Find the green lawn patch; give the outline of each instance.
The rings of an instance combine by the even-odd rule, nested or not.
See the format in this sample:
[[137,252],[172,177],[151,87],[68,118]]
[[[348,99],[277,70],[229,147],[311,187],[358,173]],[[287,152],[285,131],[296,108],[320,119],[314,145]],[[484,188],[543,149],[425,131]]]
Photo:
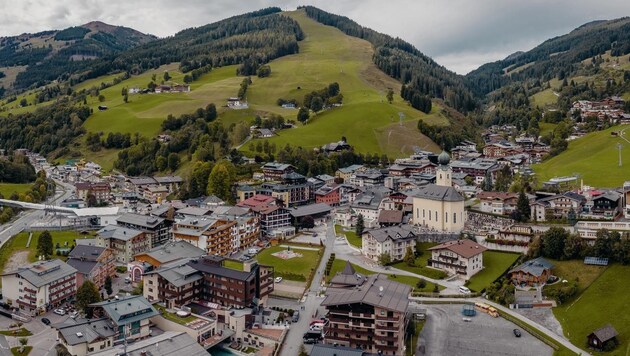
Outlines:
[[0,193],[5,199],[9,199],[10,196],[14,193],[20,194],[23,193],[29,192],[33,184],[29,183],[18,184],[14,183],[0,183]]
[[[569,282],[577,281],[578,285],[578,290],[576,294],[577,296],[581,293],[597,279],[604,271],[607,267],[602,266],[588,265],[584,264],[582,260],[571,260],[567,261],[551,260],[550,261],[553,265],[552,271],[555,276],[559,277],[560,280],[566,280]],[[546,285],[544,288],[545,291],[556,288],[561,287],[563,283],[556,283],[552,285]]]
[[530,106],[534,108],[537,107],[543,108],[557,104],[558,98],[553,92],[554,91],[550,88],[541,91],[535,94],[530,97]]
[[155,308],[159,311],[162,316],[166,319],[184,326],[188,323],[192,322],[198,319],[198,318],[192,315],[189,315],[185,317],[181,317],[179,316],[174,313],[170,313],[163,307],[159,305],[154,305]]
[[[630,145],[620,137],[610,135],[613,131],[618,132],[625,126],[615,126],[602,131],[590,133],[585,136],[569,142],[567,150],[558,155],[543,162],[532,166],[537,174],[540,183],[554,177],[569,176],[578,173],[585,184],[598,187],[619,187],[627,180],[630,175],[630,152]],[[618,167],[619,152],[617,148],[618,143],[624,146],[621,152],[623,165]],[[630,135],[629,131],[626,135]]]
[[547,135],[546,134],[554,131],[558,124],[551,123],[547,123],[541,122],[543,123],[539,123],[540,133],[541,136]]
[[12,330],[6,330],[0,331],[0,334],[8,336],[21,337],[33,336],[32,332],[27,329],[23,327],[18,329]]
[[29,355],[29,354],[32,350],[33,347],[31,346],[24,346],[23,352],[21,352],[19,351],[23,348],[20,346],[15,347],[11,348],[11,351],[12,355],[17,356],[24,356]]
[[348,243],[358,248],[362,248],[362,239],[357,235],[355,231],[351,230],[345,230],[342,226],[338,225],[335,225],[335,231],[337,235],[345,235],[346,239],[347,239]]
[[315,247],[319,250],[308,250],[302,249],[298,246],[290,246],[294,251],[302,255],[302,257],[297,257],[285,260],[281,258],[274,256],[273,253],[283,251],[287,249],[286,247],[276,246],[270,247],[260,252],[255,259],[262,265],[274,266],[274,272],[276,277],[280,276],[285,279],[303,282],[307,281],[311,271],[315,269],[320,258],[320,254],[321,248]]
[[485,251],[483,254],[483,261],[484,269],[473,276],[467,284],[468,288],[476,292],[480,292],[504,274],[520,256],[520,254],[495,251]]
[[562,326],[565,336],[576,346],[586,349],[587,335],[608,323],[612,324],[619,334],[618,339],[620,344],[614,351],[607,353],[594,353],[604,355],[627,355],[627,351],[630,347],[630,313],[628,313],[628,297],[630,293],[630,282],[627,277],[630,273],[630,266],[613,265],[608,267],[605,271],[572,302],[566,303],[553,309],[554,314]]
[[427,267],[428,260],[431,256],[431,251],[428,251],[428,248],[438,245],[436,243],[426,242],[422,242],[424,243],[419,243],[423,252],[422,254],[416,258],[414,266],[409,266],[403,261],[398,262],[392,265],[392,267],[425,276],[429,278],[436,279],[442,279],[447,277],[447,273],[443,271]]
[[[434,285],[433,283],[427,282],[424,288],[418,288],[417,284],[420,280],[419,278],[411,276],[397,275],[392,275],[388,275],[388,279],[411,286],[413,289],[413,291],[420,292],[433,292]],[[347,261],[340,259],[334,259],[329,276],[326,277],[326,282],[329,283],[331,278],[335,276],[337,273],[342,271]],[[353,264],[352,265],[357,273],[365,275],[371,275],[377,273]],[[445,287],[438,286],[441,291]]]
[[224,260],[224,267],[240,271],[243,271],[243,263],[239,261],[231,260]]

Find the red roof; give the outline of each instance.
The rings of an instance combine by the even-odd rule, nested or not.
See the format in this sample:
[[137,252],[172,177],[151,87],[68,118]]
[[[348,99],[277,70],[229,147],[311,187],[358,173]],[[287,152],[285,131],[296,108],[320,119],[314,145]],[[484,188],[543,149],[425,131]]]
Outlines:
[[274,197],[258,194],[239,203],[238,202],[237,206],[242,207],[252,208],[263,205],[268,205],[276,199]]
[[483,200],[506,200],[519,198],[517,193],[495,192],[489,191],[491,192],[482,191],[484,192],[479,192],[476,196],[478,199]]

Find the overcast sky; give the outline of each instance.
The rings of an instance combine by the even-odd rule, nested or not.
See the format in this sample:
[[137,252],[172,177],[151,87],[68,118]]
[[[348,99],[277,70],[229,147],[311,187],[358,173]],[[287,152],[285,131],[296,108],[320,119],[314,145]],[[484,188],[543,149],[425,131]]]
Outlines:
[[[630,0],[435,0],[313,0],[309,3],[330,12],[349,17],[361,24],[381,32],[400,37],[409,42],[444,66],[460,74],[464,74],[484,63],[501,59],[516,51],[530,49],[546,39],[567,33],[574,28],[592,20],[611,19],[630,15]],[[270,6],[276,6],[290,10],[306,2],[291,0],[265,1],[261,0],[127,0],[123,1],[113,0],[0,0],[0,36],[16,35],[22,33],[64,28],[98,20],[111,24],[126,26],[162,37],[172,35],[181,29],[203,25],[231,16]]]

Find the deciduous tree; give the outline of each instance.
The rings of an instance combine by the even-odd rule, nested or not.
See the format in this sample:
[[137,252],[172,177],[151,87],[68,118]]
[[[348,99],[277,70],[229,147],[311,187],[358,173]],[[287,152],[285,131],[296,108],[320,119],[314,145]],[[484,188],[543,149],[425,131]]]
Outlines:
[[99,302],[101,299],[98,289],[94,283],[90,280],[86,280],[77,291],[76,298],[76,305],[79,310],[83,311],[87,318],[91,318],[93,313],[93,309],[89,307],[90,304]]

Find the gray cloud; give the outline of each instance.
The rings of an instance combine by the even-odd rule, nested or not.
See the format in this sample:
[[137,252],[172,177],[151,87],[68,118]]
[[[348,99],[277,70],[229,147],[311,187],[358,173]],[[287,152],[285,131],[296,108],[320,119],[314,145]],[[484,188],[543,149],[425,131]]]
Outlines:
[[[385,33],[403,38],[449,69],[464,74],[484,63],[501,59],[516,51],[530,49],[546,39],[566,33],[586,22],[601,19],[610,19],[630,15],[630,2],[619,0],[598,1],[594,0],[528,0],[524,1],[508,0],[397,0],[385,2],[381,0],[338,0],[334,1],[314,0],[310,3],[327,11],[349,17],[363,25]],[[146,33],[151,33],[162,37],[171,35],[185,28],[200,26],[231,16],[269,6],[277,6],[290,11],[304,2],[297,0],[251,0],[238,2],[231,0],[188,0],[184,1],[164,0],[140,0],[128,1],[106,0],[67,0],[60,2],[45,0],[0,0],[0,36],[64,28],[98,20],[111,24],[131,27]]]

